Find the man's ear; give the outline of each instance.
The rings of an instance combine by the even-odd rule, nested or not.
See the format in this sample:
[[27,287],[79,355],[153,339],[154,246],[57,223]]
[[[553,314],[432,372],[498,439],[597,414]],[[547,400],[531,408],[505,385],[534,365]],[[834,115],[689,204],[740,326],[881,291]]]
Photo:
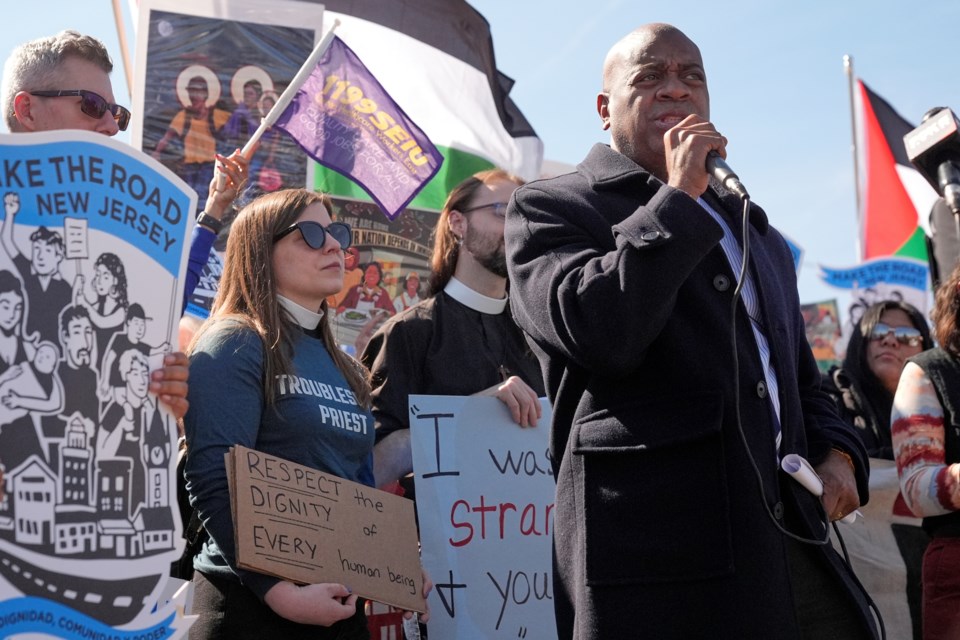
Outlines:
[[449,217],[449,226],[454,235],[458,238],[462,238],[466,230],[466,218],[462,213],[456,210],[451,210]]
[[15,117],[22,128],[26,131],[37,131],[37,125],[33,110],[32,96],[27,91],[20,91],[15,95],[13,104]]
[[602,130],[607,130],[610,126],[610,119],[608,97],[606,93],[599,93],[597,97],[597,111],[602,121]]

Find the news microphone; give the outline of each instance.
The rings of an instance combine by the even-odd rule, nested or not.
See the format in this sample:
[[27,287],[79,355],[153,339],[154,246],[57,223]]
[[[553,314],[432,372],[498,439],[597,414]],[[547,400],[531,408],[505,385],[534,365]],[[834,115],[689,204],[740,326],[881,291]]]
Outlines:
[[941,163],[937,170],[937,175],[938,191],[942,196],[955,215],[960,214],[960,169],[953,161],[949,160]]
[[745,187],[737,175],[719,154],[715,151],[709,151],[706,161],[706,171],[723,185],[726,189],[737,195],[742,199],[746,200],[750,197]]
[[955,215],[960,215],[960,132],[960,124],[952,111],[946,107],[932,109],[925,114],[923,121],[918,127],[904,135],[903,139],[908,158],[919,172],[944,199]]

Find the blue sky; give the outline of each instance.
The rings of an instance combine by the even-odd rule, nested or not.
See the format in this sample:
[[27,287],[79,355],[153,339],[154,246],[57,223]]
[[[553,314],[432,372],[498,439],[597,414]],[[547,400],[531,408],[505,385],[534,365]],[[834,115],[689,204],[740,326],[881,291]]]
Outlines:
[[[953,80],[958,57],[954,53],[960,4],[954,0],[932,0],[923,3],[886,0],[808,1],[789,4],[775,1],[631,0],[472,0],[491,25],[499,68],[517,82],[511,94],[544,141],[546,157],[575,165],[595,142],[608,142],[595,110],[602,61],[611,44],[640,24],[656,21],[676,24],[702,48],[711,96],[711,118],[728,140],[728,160],[777,227],[806,251],[800,274],[800,292],[803,302],[838,297],[845,306],[846,294],[819,282],[819,265],[841,267],[855,264],[856,214],[848,86],[842,63],[844,53],[853,56],[855,73],[913,123],[930,107],[940,105],[960,108],[960,83]],[[4,56],[19,42],[70,27],[103,38],[115,58],[114,86],[118,101],[128,100],[111,6],[109,0],[37,0],[12,4],[0,26],[0,48]]]

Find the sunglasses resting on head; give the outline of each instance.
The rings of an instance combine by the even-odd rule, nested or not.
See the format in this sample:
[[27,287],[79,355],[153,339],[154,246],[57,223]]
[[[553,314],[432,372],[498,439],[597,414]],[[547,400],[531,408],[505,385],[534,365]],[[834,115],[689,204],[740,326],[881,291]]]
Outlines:
[[878,323],[874,328],[870,336],[871,340],[879,341],[885,339],[888,335],[892,333],[897,341],[904,345],[914,347],[922,345],[922,335],[920,331],[913,327],[891,327],[883,323]]
[[274,243],[296,230],[299,230],[306,244],[313,249],[317,250],[323,248],[326,235],[329,234],[340,245],[340,249],[347,249],[352,243],[352,230],[348,224],[341,222],[334,222],[325,227],[319,223],[311,221],[303,221],[291,225],[274,236],[273,241]]
[[105,98],[94,92],[80,89],[82,90],[57,90],[29,91],[29,95],[41,97],[81,97],[79,105],[82,113],[98,120],[108,111],[112,114],[120,131],[125,131],[131,118],[131,113],[125,107],[107,102]]

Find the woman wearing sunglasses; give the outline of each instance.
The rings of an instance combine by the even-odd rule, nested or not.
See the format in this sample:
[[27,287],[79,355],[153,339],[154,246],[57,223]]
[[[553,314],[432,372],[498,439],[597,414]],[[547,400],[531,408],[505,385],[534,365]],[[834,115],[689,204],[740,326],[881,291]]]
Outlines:
[[940,346],[914,357],[904,368],[892,406],[893,444],[903,497],[912,512],[923,519],[923,527],[932,538],[923,555],[922,582],[923,639],[928,640],[960,637],[960,524],[960,485],[956,482],[960,469],[960,263],[938,289],[933,313],[934,333]]
[[[232,445],[240,444],[367,485],[373,485],[371,462],[374,434],[369,388],[363,368],[337,348],[331,332],[326,297],[339,291],[343,281],[344,250],[352,241],[347,224],[331,222],[328,198],[304,189],[278,191],[258,198],[242,210],[234,222],[227,244],[224,273],[209,319],[202,325],[189,349],[191,363],[190,410],[184,421],[188,448],[186,476],[191,499],[210,537],[194,561],[194,611],[200,619],[191,630],[191,638],[368,638],[362,605],[344,584],[301,585],[237,568],[224,455]],[[360,429],[342,429],[332,416],[345,416]],[[337,388],[328,399],[310,389]],[[285,384],[293,376],[309,384]]]
[[933,347],[933,343],[928,326],[921,312],[911,305],[903,302],[888,300],[873,305],[864,312],[859,322],[855,324],[842,366],[833,368],[827,375],[823,386],[834,398],[841,416],[854,426],[870,457],[892,460],[893,455],[890,431],[890,412],[900,375],[907,359]]

